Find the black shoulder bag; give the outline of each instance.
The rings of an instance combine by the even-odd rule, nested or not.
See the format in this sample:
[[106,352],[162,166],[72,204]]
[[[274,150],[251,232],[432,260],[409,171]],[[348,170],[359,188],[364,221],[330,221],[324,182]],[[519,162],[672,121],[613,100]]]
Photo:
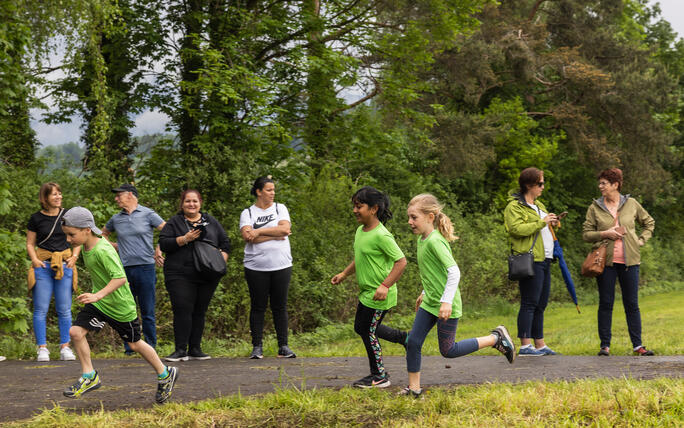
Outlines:
[[193,252],[194,266],[196,270],[203,273],[221,276],[225,275],[227,270],[226,263],[219,249],[210,243],[205,241],[194,241],[193,246]]
[[[227,270],[226,263],[221,253],[220,249],[215,246],[211,243],[206,241],[197,240],[193,242],[193,261],[195,269],[200,272],[206,274],[211,274],[217,276],[222,276],[226,274]],[[186,226],[190,232],[190,228],[186,220]]]
[[529,278],[534,276],[534,260],[533,249],[540,232],[538,231],[534,239],[532,246],[528,252],[518,254],[514,254],[511,244],[511,255],[508,256],[508,263],[509,269],[508,278],[512,281],[517,281]]

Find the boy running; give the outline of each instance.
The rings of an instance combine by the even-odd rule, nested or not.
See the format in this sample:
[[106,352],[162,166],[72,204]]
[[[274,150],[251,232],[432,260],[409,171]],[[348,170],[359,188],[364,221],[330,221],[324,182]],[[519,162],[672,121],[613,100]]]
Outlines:
[[64,396],[76,398],[91,390],[99,388],[101,384],[98,373],[94,368],[90,356],[90,349],[86,337],[87,331],[99,331],[108,323],[130,347],[130,349],[140,354],[155,370],[158,376],[158,385],[156,395],[156,402],[161,404],[167,401],[171,394],[178,376],[178,368],[164,366],[155,350],[141,339],[140,325],[137,318],[136,305],[128,284],[122,264],[116,251],[108,241],[97,236],[103,233],[95,225],[94,219],[90,211],[82,207],[74,207],[67,211],[62,217],[62,227],[69,243],[73,246],[83,245],[82,255],[85,265],[91,276],[93,285],[92,293],[84,293],[78,296],[77,300],[85,305],[78,315],[70,330],[70,336],[81,365],[82,374],[78,381],[64,390]]

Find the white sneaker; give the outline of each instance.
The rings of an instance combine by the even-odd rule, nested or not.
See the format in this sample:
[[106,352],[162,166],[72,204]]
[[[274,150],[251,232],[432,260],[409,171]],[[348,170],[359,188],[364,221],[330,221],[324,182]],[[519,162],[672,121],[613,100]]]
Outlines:
[[73,352],[69,346],[66,346],[61,348],[60,353],[60,360],[65,361],[72,361],[76,359],[76,358]]
[[41,362],[45,362],[50,361],[49,352],[49,350],[45,347],[40,347],[38,348],[37,357],[37,361]]
[[0,361],[5,361],[6,359],[6,357],[4,356],[0,356]]

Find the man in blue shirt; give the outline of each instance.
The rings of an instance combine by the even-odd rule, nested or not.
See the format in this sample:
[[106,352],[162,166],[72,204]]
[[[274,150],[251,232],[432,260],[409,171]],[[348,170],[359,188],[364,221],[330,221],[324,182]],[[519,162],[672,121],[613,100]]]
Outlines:
[[[143,332],[145,340],[151,347],[156,347],[156,321],[155,314],[156,292],[156,282],[155,261],[159,266],[164,262],[159,246],[155,249],[153,245],[153,233],[154,229],[162,230],[166,222],[153,210],[138,204],[138,193],[136,187],[126,183],[111,191],[116,193],[115,200],[122,210],[111,218],[103,229],[103,236],[107,237],[114,231],[117,235],[117,243],[113,243],[119,254],[133,295],[140,308]],[[133,355],[132,351],[124,343],[126,355]]]

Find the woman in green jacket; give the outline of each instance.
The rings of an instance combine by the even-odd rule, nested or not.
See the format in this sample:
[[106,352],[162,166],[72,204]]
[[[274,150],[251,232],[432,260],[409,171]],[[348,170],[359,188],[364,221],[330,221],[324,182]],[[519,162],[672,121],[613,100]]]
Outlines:
[[[588,209],[583,227],[583,239],[588,242],[592,242],[596,248],[603,243],[607,244],[605,268],[602,274],[597,277],[599,296],[598,321],[598,330],[600,341],[599,356],[608,356],[611,337],[611,328],[616,278],[620,283],[622,298],[630,337],[635,355],[651,356],[655,354],[643,346],[641,339],[641,321],[638,300],[640,249],[653,234],[655,221],[639,203],[628,195],[620,194],[623,178],[621,169],[614,168],[602,171],[598,177],[598,186],[602,196],[592,202]],[[637,222],[641,227],[641,232],[638,237],[634,228]]]
[[[533,245],[534,263],[534,276],[519,281],[521,301],[518,317],[518,336],[522,342],[518,355],[527,356],[553,355],[557,354],[545,344],[543,330],[543,319],[550,292],[550,263],[553,257],[553,239],[548,226],[557,224],[557,216],[553,213],[549,213],[545,207],[537,198],[542,194],[544,187],[544,176],[541,170],[531,167],[523,170],[519,177],[519,192],[512,195],[504,212],[504,222],[509,238],[512,250],[516,253],[528,252]],[[534,339],[533,347],[530,339]]]

